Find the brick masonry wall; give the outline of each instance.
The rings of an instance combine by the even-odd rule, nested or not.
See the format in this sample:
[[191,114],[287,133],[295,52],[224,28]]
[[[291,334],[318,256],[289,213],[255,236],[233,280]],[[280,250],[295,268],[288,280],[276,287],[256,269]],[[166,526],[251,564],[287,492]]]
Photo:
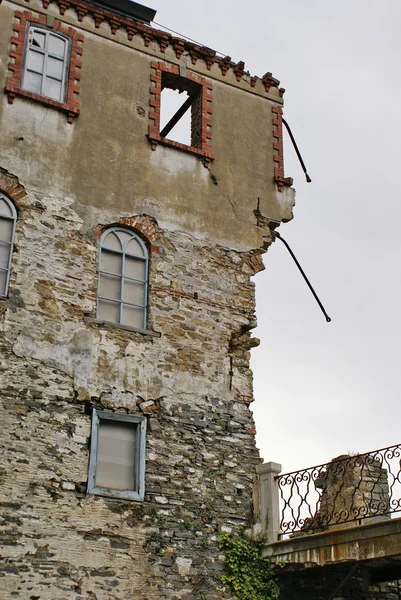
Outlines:
[[[0,406],[2,427],[0,509],[4,560],[0,568],[0,599],[49,600],[156,600],[179,599],[228,600],[232,594],[219,581],[224,562],[215,540],[219,529],[235,531],[252,524],[252,491],[255,466],[259,461],[254,439],[254,425],[249,406],[252,400],[252,376],[249,367],[249,349],[258,342],[250,338],[249,329],[254,326],[254,253],[239,253],[184,233],[160,229],[156,221],[143,216],[133,221],[121,214],[124,223],[135,223],[151,237],[149,327],[161,333],[157,338],[85,321],[85,317],[94,317],[97,279],[98,234],[107,223],[83,222],[71,200],[28,191],[25,197],[17,183],[15,200],[19,213],[9,299],[1,303],[1,367]],[[91,411],[93,406],[127,414],[145,414],[148,420],[145,502],[132,502],[86,495]]]

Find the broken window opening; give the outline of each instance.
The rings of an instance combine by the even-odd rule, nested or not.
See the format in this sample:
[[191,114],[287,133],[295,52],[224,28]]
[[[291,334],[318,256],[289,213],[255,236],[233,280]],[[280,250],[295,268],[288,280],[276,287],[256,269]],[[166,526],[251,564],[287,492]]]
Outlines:
[[161,137],[168,137],[173,140],[187,145],[191,145],[191,122],[190,113],[187,109],[182,116],[177,118],[177,114],[188,101],[189,98],[187,93],[181,93],[165,88],[161,95],[161,129],[160,133]]
[[192,147],[201,148],[201,85],[179,76],[164,72],[162,78],[161,107],[160,106],[161,116],[160,136]]

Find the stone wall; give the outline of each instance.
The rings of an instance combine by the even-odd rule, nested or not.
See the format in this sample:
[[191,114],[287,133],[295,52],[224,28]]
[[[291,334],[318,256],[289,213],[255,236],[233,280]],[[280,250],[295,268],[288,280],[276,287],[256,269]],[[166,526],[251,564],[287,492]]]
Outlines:
[[[290,178],[284,178],[281,112],[284,91],[269,71],[261,78],[249,74],[242,63],[216,57],[216,53],[83,0],[0,0],[0,87],[7,92],[0,101],[0,188],[15,204],[18,216],[8,298],[0,300],[1,383],[1,479],[0,500],[4,557],[0,570],[0,600],[228,600],[232,594],[220,584],[223,561],[215,537],[220,530],[236,532],[253,524],[252,492],[255,467],[259,460],[250,405],[253,399],[250,349],[259,342],[249,332],[256,326],[253,275],[263,268],[262,255],[272,241],[271,229],[292,218],[294,199]],[[126,227],[140,236],[150,253],[148,330],[140,332],[96,320],[99,241],[104,230],[111,226]],[[87,494],[92,408],[147,418],[145,496],[142,502]],[[71,43],[71,58],[67,89],[68,106],[22,88],[28,22],[69,34]],[[193,148],[160,137],[161,63],[182,80],[180,85],[196,82],[201,88],[202,114],[193,113],[199,136]]]
[[[252,522],[252,490],[254,469],[259,460],[254,438],[254,425],[249,405],[252,400],[252,377],[249,368],[249,348],[256,343],[248,331],[255,325],[252,252],[241,253],[194,237],[186,233],[161,229],[154,220],[148,219],[149,229],[156,233],[151,255],[149,328],[161,334],[158,338],[94,322],[97,279],[98,235],[103,225],[82,220],[70,199],[29,191],[15,201],[19,214],[9,298],[1,303],[1,407],[2,421],[1,508],[4,561],[1,567],[0,599],[85,600],[184,598],[227,599],[231,597],[219,582],[223,561],[215,540],[219,529],[236,531]],[[133,502],[86,495],[91,415],[92,407],[129,414],[145,414],[148,421],[145,502]],[[3,172],[3,183],[11,177]]]

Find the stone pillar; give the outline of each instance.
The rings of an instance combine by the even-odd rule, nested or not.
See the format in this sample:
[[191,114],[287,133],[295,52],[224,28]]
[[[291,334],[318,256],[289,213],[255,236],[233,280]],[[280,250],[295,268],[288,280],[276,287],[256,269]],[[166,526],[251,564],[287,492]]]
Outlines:
[[382,460],[379,455],[377,460],[367,455],[342,455],[333,459],[315,481],[315,487],[322,490],[319,507],[312,521],[305,522],[304,531],[312,529],[311,524],[314,531],[343,528],[355,527],[357,520],[365,519],[366,523],[390,519],[387,513],[390,501],[387,470],[382,467]]
[[267,543],[274,543],[279,539],[280,529],[280,516],[279,503],[278,484],[275,478],[281,471],[282,467],[280,464],[274,462],[262,463],[256,467],[259,484],[259,514],[263,530],[266,534]]

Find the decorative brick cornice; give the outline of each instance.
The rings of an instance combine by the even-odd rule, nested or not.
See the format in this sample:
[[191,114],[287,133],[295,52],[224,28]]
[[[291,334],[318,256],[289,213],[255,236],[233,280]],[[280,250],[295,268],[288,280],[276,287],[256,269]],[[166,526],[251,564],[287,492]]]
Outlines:
[[47,16],[42,14],[35,16],[31,11],[16,11],[13,28],[14,34],[11,41],[10,60],[8,67],[12,74],[7,78],[5,89],[8,95],[8,100],[11,105],[17,95],[37,101],[46,106],[51,106],[66,113],[70,124],[80,113],[78,96],[79,92],[80,69],[82,64],[81,59],[83,50],[81,45],[84,39],[83,35],[71,27],[63,25],[60,20],[55,19],[51,28],[71,38],[70,49],[69,68],[67,80],[66,99],[64,103],[30,92],[21,88],[22,67],[26,41],[27,23],[35,23],[47,27]]
[[[114,12],[83,0],[42,0],[43,7],[47,8],[51,1],[59,7],[60,14],[64,15],[67,9],[74,9],[80,23],[87,14],[92,17],[98,29],[103,22],[108,23],[114,36],[119,29],[126,32],[129,41],[136,35],[142,36],[146,47],[153,41],[159,44],[160,50],[164,53],[167,47],[171,46],[175,52],[178,60],[185,51],[191,58],[192,64],[196,66],[197,60],[203,60],[209,71],[214,63],[219,66],[223,77],[231,69],[238,81],[244,76],[248,78],[253,88],[252,79],[257,80],[257,78],[251,78],[249,73],[245,71],[243,60],[237,63],[231,61],[231,57],[217,57],[215,51],[205,46],[201,46],[152,27],[134,19]],[[268,73],[261,79],[267,93],[272,86],[278,88],[280,82]],[[279,93],[282,95],[283,89]]]
[[263,75],[262,80],[263,83],[265,88],[265,91],[268,92],[272,86],[274,87],[278,87],[280,82],[276,79],[273,77],[271,72],[268,72]]
[[162,89],[162,74],[165,73],[179,77],[180,75],[180,70],[178,65],[168,65],[163,62],[151,62],[151,86],[150,90],[151,96],[149,103],[151,107],[149,115],[150,122],[149,127],[148,137],[152,145],[152,150],[155,150],[158,144],[164,145],[182,150],[203,158],[204,165],[207,167],[214,158],[212,152],[211,139],[212,135],[211,131],[212,123],[212,83],[201,76],[195,74],[189,70],[186,71],[186,75],[181,79],[198,84],[200,87],[200,101],[192,109],[192,122],[194,127],[196,127],[196,133],[193,132],[192,139],[192,145],[188,145],[171,140],[160,136],[161,97]]
[[282,191],[284,186],[290,187],[293,183],[293,178],[284,176],[284,164],[283,141],[283,131],[282,116],[283,112],[281,107],[274,106],[272,109],[273,117],[272,121],[273,125],[273,134],[274,140],[273,147],[275,151],[274,158],[276,165],[274,169],[274,180],[278,186],[278,191]]

